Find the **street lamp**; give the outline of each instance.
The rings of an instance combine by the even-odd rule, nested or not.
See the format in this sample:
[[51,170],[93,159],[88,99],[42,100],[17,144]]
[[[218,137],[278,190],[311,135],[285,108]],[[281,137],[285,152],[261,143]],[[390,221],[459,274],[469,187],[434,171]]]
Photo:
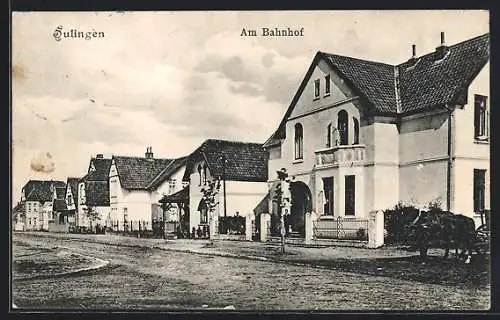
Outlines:
[[223,192],[224,210],[224,217],[228,216],[227,215],[226,202],[226,184],[225,171],[226,167],[227,159],[225,155],[223,155],[218,158],[222,161],[223,171],[222,177],[223,179]]

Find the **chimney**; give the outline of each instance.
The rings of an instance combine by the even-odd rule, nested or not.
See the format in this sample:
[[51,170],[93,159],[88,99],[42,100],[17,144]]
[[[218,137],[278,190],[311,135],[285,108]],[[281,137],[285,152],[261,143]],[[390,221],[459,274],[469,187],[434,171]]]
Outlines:
[[415,59],[416,57],[416,45],[414,44],[412,44],[412,59]]
[[436,49],[436,60],[440,60],[444,58],[448,52],[449,50],[445,42],[445,33],[443,32],[441,32],[440,36],[441,40],[440,47],[439,45]]
[[145,155],[146,159],[153,159],[152,147],[150,146],[146,148],[146,152]]
[[97,154],[96,157],[96,159],[103,159],[103,157],[104,159],[103,154]]

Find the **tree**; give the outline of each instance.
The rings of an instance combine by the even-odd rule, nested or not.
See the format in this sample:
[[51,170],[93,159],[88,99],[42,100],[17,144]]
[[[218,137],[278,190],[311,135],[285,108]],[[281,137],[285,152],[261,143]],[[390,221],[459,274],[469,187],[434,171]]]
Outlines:
[[90,222],[90,225],[91,231],[95,221],[100,221],[100,217],[99,213],[94,206],[87,206],[84,210],[85,213]]
[[202,198],[205,203],[209,217],[210,221],[215,218],[214,217],[214,213],[219,203],[219,201],[217,201],[217,196],[219,192],[220,188],[220,179],[218,179],[212,180],[212,179],[207,182],[207,186],[200,189],[203,195]]
[[277,176],[280,182],[276,185],[275,194],[273,200],[275,202],[278,204],[278,215],[280,219],[280,224],[281,246],[281,252],[285,254],[285,233],[286,235],[284,215],[290,214],[289,206],[290,208],[289,189],[289,185],[290,180],[285,168],[283,168],[279,171],[277,171]]

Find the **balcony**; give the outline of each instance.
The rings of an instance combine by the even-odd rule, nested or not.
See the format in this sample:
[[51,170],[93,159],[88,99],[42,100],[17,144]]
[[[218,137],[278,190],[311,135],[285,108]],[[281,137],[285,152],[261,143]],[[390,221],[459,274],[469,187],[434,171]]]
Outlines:
[[315,151],[316,165],[319,166],[339,165],[346,164],[358,164],[363,162],[365,158],[365,145],[361,145],[343,145],[319,150]]

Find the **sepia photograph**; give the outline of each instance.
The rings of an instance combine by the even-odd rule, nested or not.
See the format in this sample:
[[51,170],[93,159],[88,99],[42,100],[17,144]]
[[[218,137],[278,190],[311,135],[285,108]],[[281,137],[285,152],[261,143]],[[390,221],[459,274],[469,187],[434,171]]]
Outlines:
[[487,10],[399,10],[325,11],[161,11],[11,12],[11,101],[10,312],[107,311],[259,312],[426,311],[487,311],[491,309],[490,188],[490,16]]

